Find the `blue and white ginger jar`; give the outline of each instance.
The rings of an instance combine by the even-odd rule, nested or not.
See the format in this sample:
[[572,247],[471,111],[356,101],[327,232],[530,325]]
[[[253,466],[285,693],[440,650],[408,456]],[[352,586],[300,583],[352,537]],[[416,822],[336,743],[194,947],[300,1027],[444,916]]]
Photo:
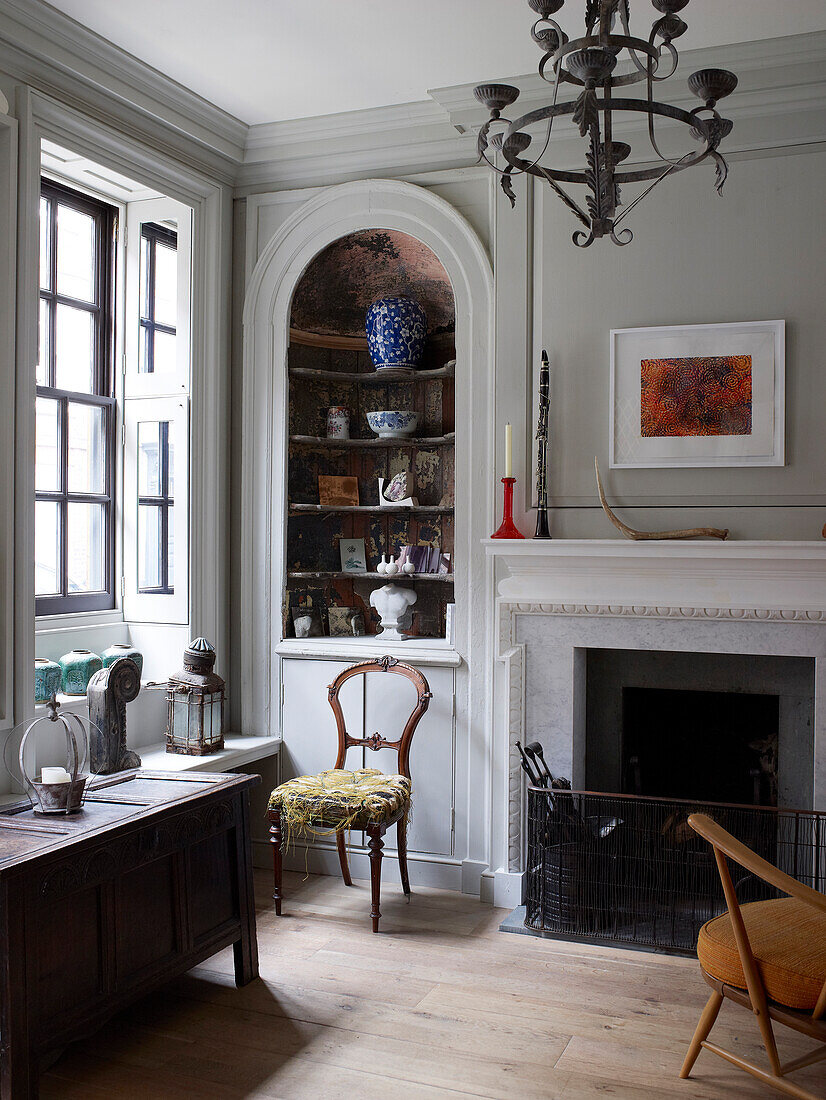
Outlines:
[[366,331],[370,355],[377,370],[391,368],[416,368],[422,358],[427,334],[427,318],[424,310],[415,300],[405,297],[380,298],[372,304],[366,315]]

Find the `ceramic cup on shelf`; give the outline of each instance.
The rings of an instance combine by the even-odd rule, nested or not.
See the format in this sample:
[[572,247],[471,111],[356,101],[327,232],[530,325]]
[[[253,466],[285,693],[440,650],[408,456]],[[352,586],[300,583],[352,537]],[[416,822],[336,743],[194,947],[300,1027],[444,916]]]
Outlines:
[[46,703],[53,694],[60,692],[62,675],[60,665],[55,662],[43,657],[35,657],[35,703]]
[[79,696],[85,695],[92,675],[103,667],[102,658],[88,650],[76,649],[62,656],[59,662],[62,672],[62,689],[65,694]]
[[349,430],[350,420],[348,408],[341,406],[333,406],[328,409],[327,414],[327,437],[331,439],[335,439],[348,440],[350,437]]
[[138,667],[139,676],[142,672],[143,666],[143,657],[142,653],[129,643],[113,643],[101,654],[104,668],[111,666],[118,659],[124,657],[128,657],[132,659]]

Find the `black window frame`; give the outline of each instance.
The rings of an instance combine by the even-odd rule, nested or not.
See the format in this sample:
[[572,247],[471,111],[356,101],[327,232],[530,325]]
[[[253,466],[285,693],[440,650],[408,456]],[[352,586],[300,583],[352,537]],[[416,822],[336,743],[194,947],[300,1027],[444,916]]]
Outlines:
[[[58,490],[35,490],[35,501],[51,501],[58,504],[58,593],[35,596],[36,616],[54,615],[113,609],[116,605],[115,574],[116,403],[114,396],[114,317],[115,253],[118,213],[115,207],[46,178],[41,178],[41,196],[49,200],[50,275],[48,289],[39,288],[38,319],[41,300],[48,303],[49,346],[46,358],[46,384],[35,384],[36,396],[58,401]],[[91,303],[57,292],[57,211],[59,205],[90,215],[95,221],[95,296]],[[75,502],[101,504],[104,518],[103,551],[104,587],[98,592],[70,593],[68,589],[68,505]],[[103,411],[105,456],[103,493],[70,492],[68,488],[68,424],[70,403],[95,407]],[[59,303],[85,311],[94,318],[93,375],[92,394],[56,388],[56,316]],[[39,362],[44,352],[39,349]]]
[[[140,311],[140,330],[141,348],[145,348],[145,368],[140,374],[155,374],[155,333],[160,332],[177,337],[177,327],[156,321],[155,316],[155,284],[157,247],[158,243],[173,248],[177,255],[177,232],[169,228],[150,222],[141,224],[141,246],[144,240],[148,241],[147,258],[146,285],[142,288],[147,309],[146,316]],[[139,364],[142,351],[139,347]]]
[[156,507],[159,511],[160,517],[158,547],[158,574],[162,582],[156,586],[140,586],[140,549],[138,564],[137,591],[141,594],[174,595],[174,581],[169,575],[169,511],[174,505],[174,494],[169,493],[170,469],[169,432],[171,424],[169,420],[158,420],[159,432],[158,479],[160,491],[158,495],[138,494],[138,531],[140,531],[140,510],[142,506]]

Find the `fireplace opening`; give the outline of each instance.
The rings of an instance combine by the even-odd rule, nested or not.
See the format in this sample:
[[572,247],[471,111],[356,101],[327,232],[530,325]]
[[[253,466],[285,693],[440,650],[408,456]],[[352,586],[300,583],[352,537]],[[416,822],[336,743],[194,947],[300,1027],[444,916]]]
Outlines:
[[811,658],[732,653],[589,648],[580,651],[575,666],[573,781],[576,790],[808,810],[814,805],[814,662]]
[[683,799],[703,799],[712,802],[778,806],[779,697],[775,695],[624,687],[622,691],[622,793]]

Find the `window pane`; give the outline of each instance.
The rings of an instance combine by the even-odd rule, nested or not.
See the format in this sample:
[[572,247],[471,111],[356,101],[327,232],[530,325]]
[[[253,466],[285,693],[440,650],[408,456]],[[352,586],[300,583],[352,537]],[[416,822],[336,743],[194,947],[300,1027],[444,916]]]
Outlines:
[[158,588],[161,583],[160,553],[161,507],[154,505],[140,505],[138,511],[138,589]]
[[61,488],[60,481],[58,415],[59,407],[58,401],[41,397],[36,397],[35,467],[35,490],[50,492],[58,492]]
[[87,493],[105,493],[105,463],[106,459],[105,414],[103,408],[70,402],[68,408],[68,492]]
[[48,385],[49,353],[49,310],[47,302],[41,298],[40,302],[39,323],[38,358],[36,373],[36,384],[41,385]]
[[68,594],[83,592],[97,592],[103,590],[105,581],[105,520],[104,505],[70,502],[68,506],[67,547]]
[[161,242],[156,242],[154,321],[174,327],[177,323],[177,251]]
[[149,291],[148,287],[149,279],[149,259],[151,246],[151,242],[145,237],[141,235],[140,258],[140,296],[139,309],[141,318],[151,319],[148,309]]
[[161,424],[157,422],[139,422],[138,427],[138,492],[140,496],[161,496],[160,471],[160,442]]
[[168,511],[167,562],[167,585],[169,589],[174,591],[174,506],[169,506]]
[[168,456],[167,462],[168,470],[168,476],[167,495],[170,499],[174,498],[174,437],[175,423],[170,421],[167,426],[168,438],[167,450]]
[[154,349],[154,373],[172,373],[176,368],[176,336],[160,331],[156,331],[154,335],[155,342]]
[[139,339],[139,363],[138,367],[139,373],[151,373],[151,365],[149,361],[149,348],[152,337],[152,333],[150,329],[142,325],[140,328]]
[[51,250],[50,227],[50,201],[46,198],[41,196],[40,203],[40,252],[39,259],[40,281],[39,285],[43,289],[50,289],[50,258]]
[[93,392],[94,371],[93,366],[94,334],[94,318],[89,312],[59,303],[56,308],[56,388],[78,392]]
[[89,303],[95,301],[95,220],[89,215],[58,202],[57,213],[57,292]]
[[59,506],[56,502],[46,501],[37,501],[35,507],[35,595],[52,595],[58,593],[59,533]]

